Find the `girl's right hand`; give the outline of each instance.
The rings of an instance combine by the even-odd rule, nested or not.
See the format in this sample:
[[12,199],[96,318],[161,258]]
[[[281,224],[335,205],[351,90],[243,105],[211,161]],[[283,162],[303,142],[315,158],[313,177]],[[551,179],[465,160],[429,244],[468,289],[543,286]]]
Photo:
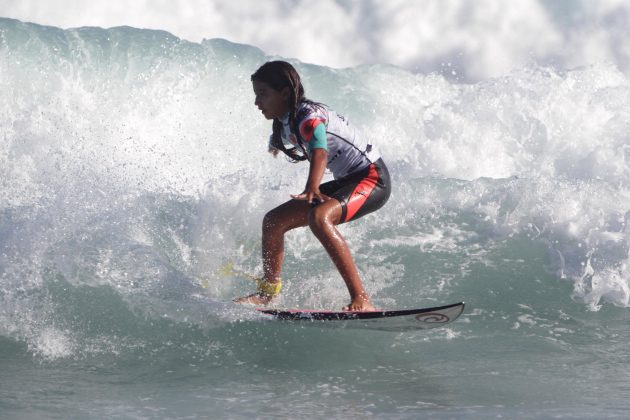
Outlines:
[[277,156],[280,151],[280,150],[274,147],[270,146],[268,148],[268,152],[272,154],[274,158],[277,157]]

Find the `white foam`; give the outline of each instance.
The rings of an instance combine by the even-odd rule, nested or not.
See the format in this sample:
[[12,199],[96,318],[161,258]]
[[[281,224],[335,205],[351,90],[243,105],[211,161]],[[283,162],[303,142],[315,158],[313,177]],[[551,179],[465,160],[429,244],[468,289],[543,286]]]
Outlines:
[[75,346],[74,340],[70,332],[61,330],[51,327],[47,327],[38,331],[37,335],[29,341],[30,350],[34,353],[46,359],[54,359],[68,357],[73,354]]
[[458,1],[429,0],[421,2],[398,0],[385,2],[326,0],[318,2],[316,13],[308,0],[267,2],[244,0],[233,4],[218,0],[190,0],[184,3],[157,3],[147,0],[138,0],[131,3],[121,0],[95,1],[87,5],[71,0],[56,0],[43,3],[33,0],[14,1],[1,0],[0,7],[4,16],[44,24],[65,27],[95,26],[106,27],[126,25],[138,27],[167,30],[183,38],[197,42],[205,38],[223,38],[260,47],[270,54],[298,58],[303,61],[336,67],[346,67],[369,63],[392,63],[414,71],[436,71],[458,80],[476,80],[500,76],[533,61],[564,69],[607,61],[613,63],[627,74],[630,69],[630,35],[626,29],[630,13],[630,5],[624,0],[593,0],[586,2],[564,2],[537,0],[523,0],[513,4],[498,0]]

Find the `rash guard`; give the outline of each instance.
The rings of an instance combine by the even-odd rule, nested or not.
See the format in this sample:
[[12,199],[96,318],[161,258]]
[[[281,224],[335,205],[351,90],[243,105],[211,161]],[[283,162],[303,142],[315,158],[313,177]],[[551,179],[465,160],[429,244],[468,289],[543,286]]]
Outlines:
[[295,113],[297,133],[292,130],[288,113],[279,120],[283,123],[282,140],[286,147],[297,147],[306,152],[309,158],[315,148],[322,148],[328,151],[328,157],[327,168],[332,172],[335,180],[366,168],[380,158],[380,154],[364,134],[343,116],[324,105],[301,101]]

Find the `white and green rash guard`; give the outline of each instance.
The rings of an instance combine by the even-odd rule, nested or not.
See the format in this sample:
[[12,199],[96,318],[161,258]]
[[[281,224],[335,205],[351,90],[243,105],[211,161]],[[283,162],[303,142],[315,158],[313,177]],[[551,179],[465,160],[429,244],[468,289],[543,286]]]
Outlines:
[[282,137],[283,143],[288,147],[296,147],[306,151],[310,158],[313,149],[320,148],[328,150],[328,158],[327,167],[332,173],[335,179],[338,179],[365,168],[380,159],[380,153],[369,141],[365,135],[345,118],[322,104],[316,104],[308,102],[301,102],[296,110],[295,117],[299,134],[292,132],[289,122],[289,113],[279,120],[283,123]]

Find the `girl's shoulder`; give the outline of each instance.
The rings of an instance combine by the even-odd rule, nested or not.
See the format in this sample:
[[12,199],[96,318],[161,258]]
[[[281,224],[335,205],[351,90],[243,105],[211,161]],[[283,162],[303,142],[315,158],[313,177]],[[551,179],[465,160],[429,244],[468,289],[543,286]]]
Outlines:
[[322,104],[311,101],[303,101],[299,103],[295,114],[297,121],[301,121],[314,118],[322,119],[327,120],[328,110],[326,106]]

